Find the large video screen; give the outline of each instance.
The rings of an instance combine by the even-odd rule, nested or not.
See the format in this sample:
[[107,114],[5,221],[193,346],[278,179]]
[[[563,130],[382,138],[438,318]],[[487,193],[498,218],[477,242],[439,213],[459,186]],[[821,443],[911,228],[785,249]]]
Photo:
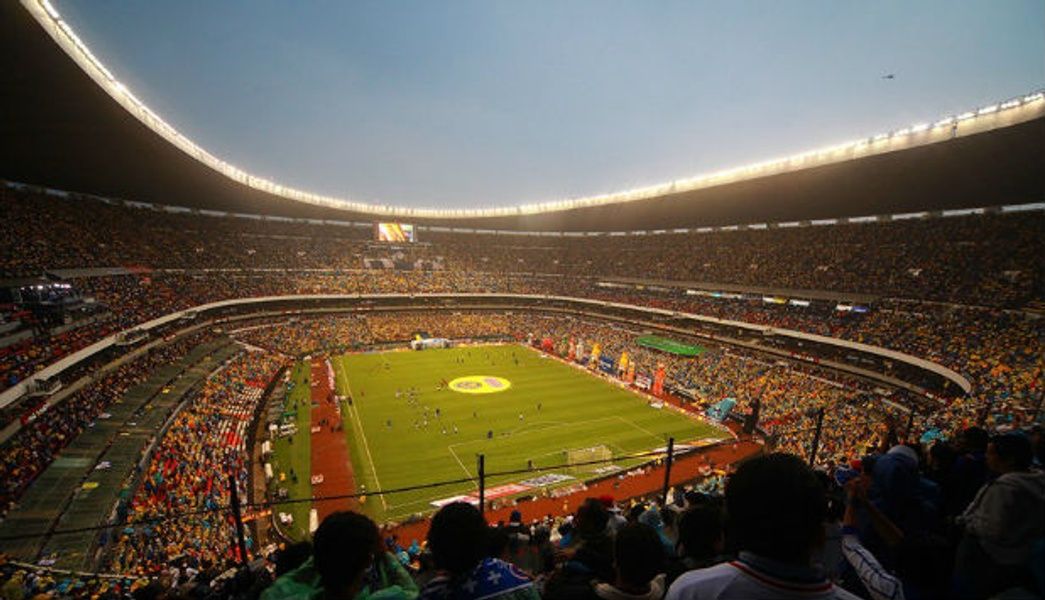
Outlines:
[[376,239],[380,242],[416,242],[414,225],[401,223],[375,223],[375,229]]

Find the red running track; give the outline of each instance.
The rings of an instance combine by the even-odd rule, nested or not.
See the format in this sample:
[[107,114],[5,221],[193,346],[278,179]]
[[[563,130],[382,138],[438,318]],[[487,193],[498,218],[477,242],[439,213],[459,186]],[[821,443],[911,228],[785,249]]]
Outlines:
[[[317,497],[350,494],[356,492],[355,480],[348,447],[337,400],[332,389],[325,358],[312,359],[310,380],[312,401],[311,428],[320,427],[319,431],[311,434],[311,476],[323,475],[323,482],[312,484],[312,496]],[[318,502],[313,503],[320,523],[328,515],[337,511],[358,508],[353,498]]]
[[[519,510],[525,523],[550,515],[559,516],[570,514],[587,498],[608,495],[619,501],[648,495],[662,489],[664,478],[664,466],[657,466],[649,469],[647,473],[618,480],[614,478],[589,485],[587,489],[564,497],[556,498],[541,498],[485,512],[487,523],[508,522],[512,510]],[[754,441],[745,440],[732,443],[726,443],[679,458],[672,464],[671,485],[675,486],[693,481],[701,477],[701,469],[710,466],[718,470],[762,451],[762,446]],[[415,539],[421,541],[426,538],[430,521],[426,519],[418,522],[401,525],[393,530],[404,545]]]

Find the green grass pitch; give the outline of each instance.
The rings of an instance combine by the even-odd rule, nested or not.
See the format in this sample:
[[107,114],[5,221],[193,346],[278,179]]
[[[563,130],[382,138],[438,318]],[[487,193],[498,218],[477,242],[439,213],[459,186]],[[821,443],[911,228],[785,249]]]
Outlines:
[[[309,498],[312,494],[310,479],[311,462],[310,447],[311,400],[310,379],[310,369],[307,362],[301,362],[294,368],[291,379],[294,384],[283,404],[284,411],[294,411],[298,433],[293,436],[276,439],[273,443],[272,467],[277,478],[283,477],[276,485],[288,489],[290,498]],[[309,539],[309,513],[312,504],[304,502],[276,506],[275,510],[290,513],[294,518],[293,526],[283,528],[288,535],[295,539]],[[292,476],[291,471],[298,476],[295,482]]]
[[[646,451],[664,446],[669,436],[679,442],[728,438],[727,431],[669,410],[650,407],[645,397],[520,345],[492,345],[412,352],[408,351],[347,355],[334,360],[337,392],[354,398],[353,406],[343,412],[356,479],[370,489],[389,489],[476,476],[478,454],[485,454],[486,473],[527,468],[529,460],[537,467],[565,463],[565,450],[605,445],[616,455]],[[378,520],[397,520],[412,514],[433,510],[430,501],[476,491],[477,484],[469,482],[366,499],[365,510]],[[439,388],[440,382],[471,375],[495,376],[509,380],[512,386],[503,392],[484,394],[468,394]],[[527,474],[487,478],[487,487],[528,479]],[[408,401],[408,389],[417,388],[416,402]],[[613,465],[626,468],[638,462],[616,461]],[[582,478],[592,473],[571,473]],[[423,425],[426,408],[428,425]]]

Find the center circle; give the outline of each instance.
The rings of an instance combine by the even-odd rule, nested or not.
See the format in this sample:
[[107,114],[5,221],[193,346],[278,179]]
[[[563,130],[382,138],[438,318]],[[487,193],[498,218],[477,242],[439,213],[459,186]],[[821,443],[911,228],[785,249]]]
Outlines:
[[511,387],[511,382],[504,378],[486,375],[471,375],[457,378],[451,381],[448,387],[455,392],[473,394],[485,394],[496,393],[505,391]]

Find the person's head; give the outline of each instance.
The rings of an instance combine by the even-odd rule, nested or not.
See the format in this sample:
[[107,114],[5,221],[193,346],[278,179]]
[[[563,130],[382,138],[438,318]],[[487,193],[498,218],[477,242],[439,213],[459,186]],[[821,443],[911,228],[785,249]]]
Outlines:
[[826,507],[825,491],[811,469],[799,457],[789,454],[775,453],[752,459],[742,464],[727,484],[725,495],[728,531],[736,548],[786,562],[806,564],[812,552],[822,541]]
[[614,566],[616,573],[618,587],[641,590],[646,589],[650,581],[663,571],[664,561],[664,549],[659,537],[653,529],[640,523],[629,523],[618,529],[614,542]]
[[724,516],[719,508],[711,504],[704,504],[690,508],[681,515],[678,522],[678,539],[677,544],[680,555],[697,560],[708,560],[722,553],[724,548]]
[[312,554],[312,544],[307,541],[303,541],[288,546],[278,552],[275,558],[275,576],[278,577],[296,568],[305,562]]
[[711,504],[712,500],[710,496],[704,493],[693,490],[689,490],[685,492],[684,499],[686,508],[692,508],[701,505]]
[[627,511],[626,520],[633,523],[638,521],[639,517],[646,511],[646,505],[642,503],[634,505]]
[[475,567],[483,558],[487,549],[487,525],[482,515],[476,507],[466,502],[455,502],[445,506],[436,513],[432,520],[428,535],[428,542],[436,567],[458,575],[466,573]]
[[581,538],[588,538],[600,535],[605,532],[609,519],[609,514],[602,502],[595,498],[588,498],[577,509],[575,522],[577,533]]
[[316,569],[328,594],[335,597],[352,597],[359,589],[365,572],[372,562],[380,543],[378,527],[367,517],[351,511],[340,511],[327,516],[318,527],[313,536],[313,555]]
[[506,559],[508,558],[510,546],[518,546],[518,543],[512,544],[508,533],[504,527],[488,527],[487,531],[486,548],[485,555],[493,558]]
[[952,445],[946,441],[942,440],[938,440],[929,448],[929,462],[932,469],[939,471],[946,471],[951,469],[957,457],[954,449]]
[[1025,471],[1029,469],[1033,459],[1033,450],[1029,438],[1019,433],[1010,433],[994,437],[988,445],[986,455],[986,465],[993,473],[1002,474],[1015,471]]
[[960,433],[960,443],[961,449],[965,452],[985,452],[989,441],[989,433],[983,428],[974,426],[967,428]]
[[665,507],[658,510],[664,527],[666,530],[675,531],[677,526],[678,514],[676,511],[670,508]]

